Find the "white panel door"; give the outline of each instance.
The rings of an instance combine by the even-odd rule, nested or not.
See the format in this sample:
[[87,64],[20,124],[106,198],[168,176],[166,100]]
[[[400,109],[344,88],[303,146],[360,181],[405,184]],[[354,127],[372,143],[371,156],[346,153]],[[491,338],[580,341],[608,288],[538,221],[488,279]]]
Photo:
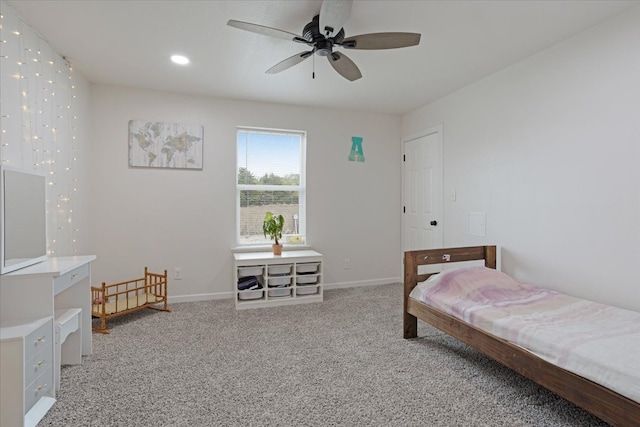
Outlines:
[[403,251],[437,248],[442,247],[443,243],[442,222],[442,204],[443,182],[442,159],[442,127],[437,127],[426,132],[404,140],[404,161],[403,198],[404,202],[403,225]]

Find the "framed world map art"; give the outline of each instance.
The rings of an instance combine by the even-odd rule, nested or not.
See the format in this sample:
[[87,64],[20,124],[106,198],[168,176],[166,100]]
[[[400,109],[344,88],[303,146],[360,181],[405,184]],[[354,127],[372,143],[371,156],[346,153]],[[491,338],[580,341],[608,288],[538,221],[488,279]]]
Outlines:
[[163,122],[154,122],[139,120],[129,120],[129,166],[134,167],[165,168],[192,169],[202,169],[203,131],[203,125],[169,123]]

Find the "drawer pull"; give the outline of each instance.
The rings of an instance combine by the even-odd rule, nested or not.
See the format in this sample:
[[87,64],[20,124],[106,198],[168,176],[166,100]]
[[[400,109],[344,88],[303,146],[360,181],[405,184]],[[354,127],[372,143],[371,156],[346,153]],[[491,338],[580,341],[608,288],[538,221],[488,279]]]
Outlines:
[[71,275],[71,280],[74,280],[78,275],[78,273],[75,273]]
[[45,362],[44,360],[40,360],[36,363],[36,367],[38,367],[42,366]]
[[46,384],[42,385],[38,385],[36,389],[36,393],[41,392],[39,391],[46,390],[48,387],[48,385]]
[[46,337],[42,336],[37,338],[36,339],[36,343],[42,343],[46,342]]

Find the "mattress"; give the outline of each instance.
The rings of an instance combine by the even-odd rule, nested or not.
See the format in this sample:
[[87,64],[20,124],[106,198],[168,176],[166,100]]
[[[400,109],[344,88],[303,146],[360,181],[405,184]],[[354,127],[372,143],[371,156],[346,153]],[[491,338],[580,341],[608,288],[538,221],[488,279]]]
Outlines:
[[410,297],[426,304],[518,346],[553,364],[604,386],[635,401],[640,403],[640,313],[593,302],[545,289],[517,282],[505,274],[485,267],[467,267],[435,274],[412,290]]

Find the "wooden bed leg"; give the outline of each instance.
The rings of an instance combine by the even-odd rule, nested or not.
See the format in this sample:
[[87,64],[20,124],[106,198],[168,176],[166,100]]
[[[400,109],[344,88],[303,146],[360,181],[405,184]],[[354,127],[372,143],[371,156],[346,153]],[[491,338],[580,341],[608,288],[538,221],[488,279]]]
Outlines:
[[417,267],[414,258],[407,252],[405,252],[404,261],[404,273],[403,296],[404,313],[403,322],[403,337],[406,339],[417,337],[417,318],[407,312],[409,296],[411,292],[416,285],[417,281]]
[[415,316],[408,314],[405,310],[403,322],[404,339],[417,338],[417,319]]

